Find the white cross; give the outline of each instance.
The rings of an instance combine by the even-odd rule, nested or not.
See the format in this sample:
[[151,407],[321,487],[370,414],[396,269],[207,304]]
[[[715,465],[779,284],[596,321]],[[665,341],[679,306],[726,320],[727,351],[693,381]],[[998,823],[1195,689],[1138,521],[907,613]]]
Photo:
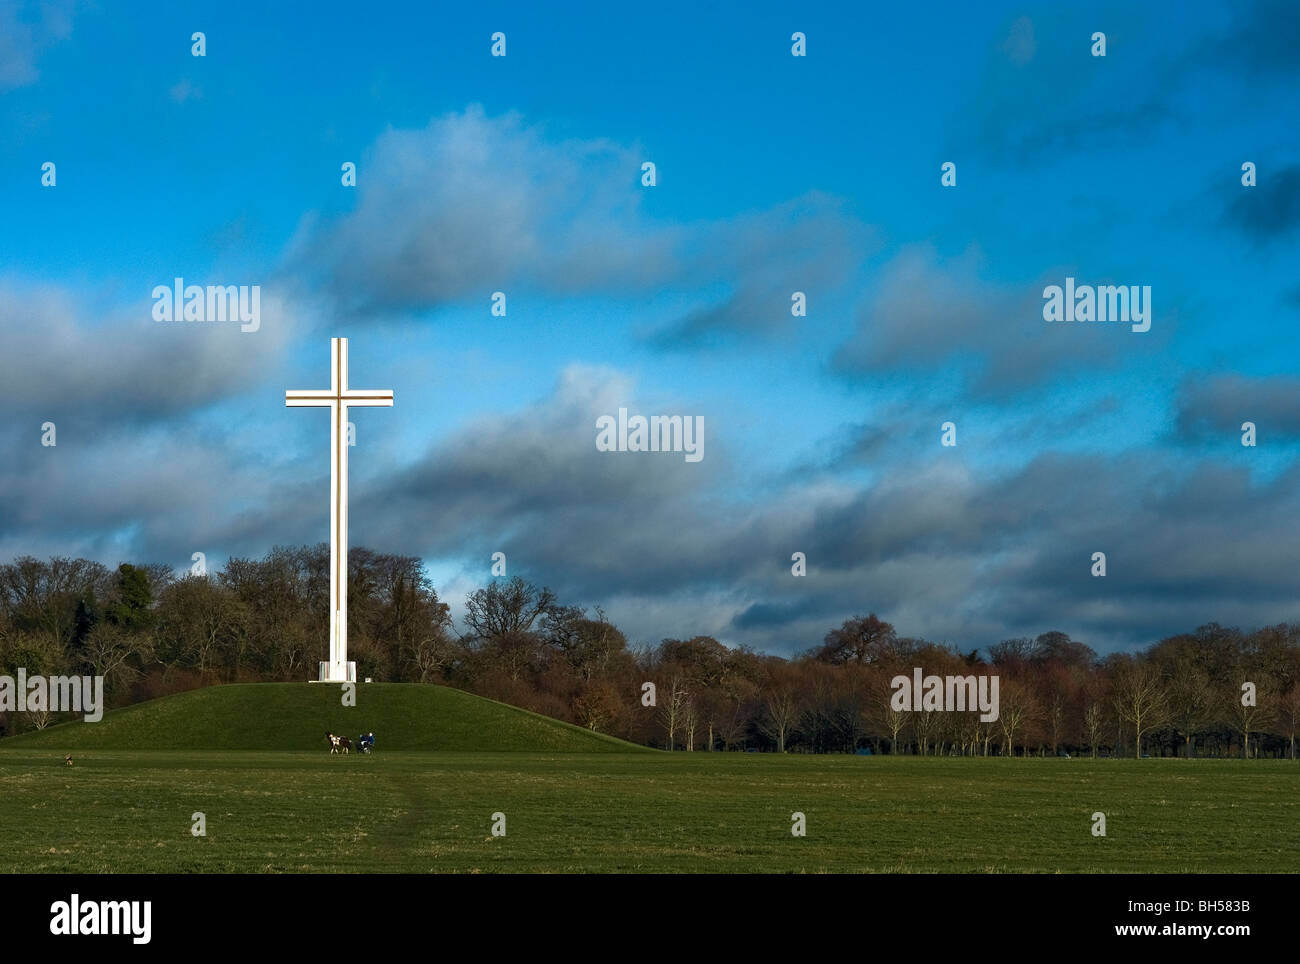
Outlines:
[[292,390],[286,392],[286,407],[329,407],[331,416],[331,453],[330,626],[329,660],[320,662],[320,681],[356,681],[355,663],[347,660],[347,537],[348,485],[347,408],[352,407],[390,407],[395,403],[392,390],[360,390],[348,388],[348,351],[346,338],[331,338],[332,366],[330,391]]

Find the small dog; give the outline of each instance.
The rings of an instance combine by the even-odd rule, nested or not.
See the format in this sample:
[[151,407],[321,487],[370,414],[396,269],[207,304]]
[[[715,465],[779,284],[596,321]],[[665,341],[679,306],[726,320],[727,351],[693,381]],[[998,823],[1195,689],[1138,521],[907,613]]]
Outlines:
[[65,756],[65,765],[70,767],[73,766],[73,759],[70,754]]

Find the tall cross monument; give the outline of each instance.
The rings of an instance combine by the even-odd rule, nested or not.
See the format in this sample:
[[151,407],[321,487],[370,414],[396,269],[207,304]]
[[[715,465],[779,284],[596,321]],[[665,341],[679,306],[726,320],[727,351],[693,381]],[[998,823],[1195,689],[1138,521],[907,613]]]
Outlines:
[[347,412],[350,407],[391,407],[395,403],[392,390],[362,390],[348,388],[348,347],[346,338],[331,338],[331,386],[329,390],[291,390],[286,392],[286,407],[326,407],[331,412],[330,602],[329,659],[319,663],[320,681],[344,682],[356,680],[355,662],[347,661],[348,457]]

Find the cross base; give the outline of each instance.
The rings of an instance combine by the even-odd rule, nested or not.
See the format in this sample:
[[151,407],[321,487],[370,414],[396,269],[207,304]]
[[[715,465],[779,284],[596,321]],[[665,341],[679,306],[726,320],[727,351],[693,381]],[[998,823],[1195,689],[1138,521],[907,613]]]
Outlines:
[[356,682],[357,677],[356,670],[356,664],[353,660],[345,663],[332,663],[328,661],[319,661],[319,682]]

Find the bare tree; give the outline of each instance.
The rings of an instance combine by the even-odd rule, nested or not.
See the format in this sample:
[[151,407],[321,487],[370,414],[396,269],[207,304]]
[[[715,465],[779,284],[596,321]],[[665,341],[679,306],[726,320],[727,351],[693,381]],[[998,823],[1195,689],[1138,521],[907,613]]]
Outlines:
[[1101,733],[1105,723],[1103,706],[1100,702],[1091,702],[1085,709],[1083,718],[1085,735],[1089,745],[1091,755],[1094,759],[1098,754],[1098,745]]
[[659,714],[660,719],[665,729],[669,751],[675,749],[675,742],[676,734],[683,721],[684,712],[689,695],[684,681],[681,676],[675,674],[671,679],[666,696],[662,701]]
[[1135,757],[1140,758],[1142,753],[1142,735],[1169,721],[1169,708],[1167,695],[1158,668],[1147,662],[1130,659],[1119,666],[1116,673],[1114,703],[1119,719],[1131,725],[1135,736]]
[[619,705],[615,690],[608,682],[596,682],[585,687],[584,691],[575,701],[575,709],[579,724],[593,731],[600,730],[616,717]]
[[834,664],[853,662],[860,664],[874,662],[892,653],[897,639],[895,628],[872,613],[865,617],[857,616],[844,622],[841,626],[826,633],[823,645],[814,651],[813,655],[816,660]]
[[49,632],[64,648],[70,642],[76,623],[78,603],[84,599],[105,598],[112,592],[113,579],[108,569],[100,563],[80,558],[52,557],[48,562],[24,555],[10,564],[0,565],[0,612],[21,630]]
[[777,741],[777,751],[784,754],[788,737],[802,711],[802,705],[798,694],[792,686],[780,686],[767,694],[764,700],[764,712],[759,721],[760,728],[768,735]]
[[489,640],[509,633],[527,633],[531,630],[535,621],[555,605],[555,594],[548,588],[539,588],[515,576],[507,583],[494,584],[471,593],[466,599],[464,620],[472,636]]
[[1238,690],[1231,695],[1229,715],[1235,729],[1242,735],[1243,747],[1243,758],[1249,758],[1251,753],[1250,733],[1258,731],[1275,719],[1277,695],[1275,686],[1270,678],[1262,677],[1255,684],[1253,698],[1249,699],[1243,690]]
[[[52,629],[37,629],[29,632],[0,632],[0,667],[24,667],[31,676],[40,675],[47,676],[61,671],[65,664],[63,647]],[[49,707],[48,692],[43,709],[32,709],[30,703],[24,711],[25,718],[38,730],[44,729],[54,719]]]
[[878,678],[873,688],[873,695],[877,719],[890,734],[890,752],[894,755],[899,754],[899,735],[910,721],[911,711],[895,709],[893,705],[893,689],[883,676]]
[[219,651],[232,644],[240,634],[244,616],[244,607],[236,595],[207,576],[189,576],[177,581],[166,589],[163,601],[164,605],[157,630],[159,639],[164,642],[165,655],[178,656],[196,666],[202,676],[208,671]]
[[1011,678],[1003,678],[1000,685],[999,716],[998,720],[1003,736],[1003,756],[1014,756],[1015,733],[1022,725],[1038,716],[1038,708],[1031,692],[1021,681]]
[[443,676],[462,651],[450,637],[438,627],[408,638],[404,646],[403,657],[414,672],[417,682],[428,683]]
[[140,675],[128,662],[136,652],[132,638],[111,624],[99,622],[90,632],[86,640],[84,655],[95,675],[103,676],[110,692],[117,692]]
[[1195,736],[1214,719],[1217,699],[1208,674],[1196,665],[1180,665],[1172,670],[1167,685],[1170,707],[1170,720],[1184,739],[1185,754],[1189,759],[1195,756]]
[[976,756],[981,737],[980,730],[979,712],[968,712],[966,713],[955,714],[960,720],[957,732],[960,743],[960,755],[965,756]]
[[931,710],[911,712],[912,729],[918,751],[923,756],[928,755],[931,741],[941,724],[945,713]]
[[1300,728],[1300,680],[1295,680],[1279,700],[1279,720],[1284,727],[1284,731],[1289,739],[1289,755],[1292,760],[1297,759],[1296,751],[1297,733]]
[[725,695],[719,711],[718,735],[725,750],[744,740],[750,723],[755,687],[747,681],[741,681],[731,686],[729,692]]
[[1064,694],[1058,691],[1053,691],[1049,699],[1048,715],[1051,737],[1052,756],[1057,756],[1060,739],[1064,726],[1066,710],[1066,700]]
[[[603,610],[598,605],[595,609],[596,619],[579,618],[573,621],[569,631],[551,640],[552,645],[559,643],[567,660],[585,682],[590,682],[599,674],[608,670],[611,660],[626,650],[626,639],[623,633],[609,622]],[[553,620],[548,616],[547,623],[548,629],[559,624],[559,620]],[[565,611],[571,611],[573,607],[567,607]]]

